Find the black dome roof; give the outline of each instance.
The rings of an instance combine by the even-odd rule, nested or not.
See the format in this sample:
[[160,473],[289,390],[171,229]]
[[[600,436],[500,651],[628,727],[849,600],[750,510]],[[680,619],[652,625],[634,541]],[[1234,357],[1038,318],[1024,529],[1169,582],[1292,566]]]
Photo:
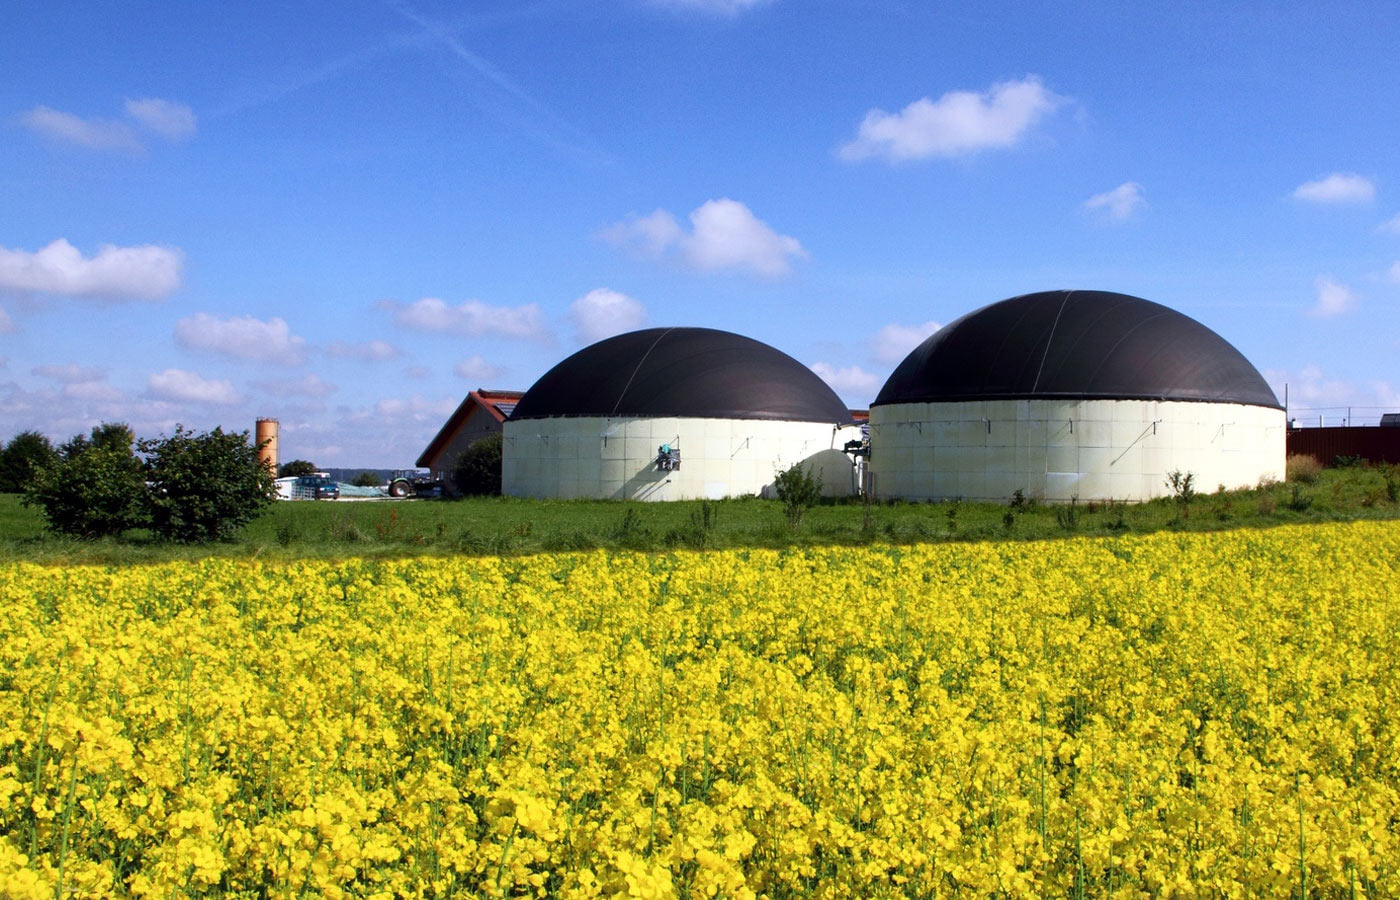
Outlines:
[[669,416],[844,423],[852,421],[848,409],[826,383],[806,366],[768,345],[740,335],[712,329],[675,327],[640,330],[605,339],[578,351],[549,370],[523,395],[511,415],[511,420],[560,416]]
[[1201,323],[1159,304],[1115,292],[1060,290],[1018,296],[983,307],[947,325],[916,347],[893,372],[872,405],[914,402],[1068,397],[1079,398],[1177,400],[1236,403],[1280,408],[1277,399],[1261,375],[1233,346]]

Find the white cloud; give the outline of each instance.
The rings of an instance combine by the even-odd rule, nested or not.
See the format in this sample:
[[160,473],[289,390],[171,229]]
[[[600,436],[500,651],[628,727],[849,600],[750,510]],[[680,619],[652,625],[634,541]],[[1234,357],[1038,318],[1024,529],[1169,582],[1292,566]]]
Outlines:
[[1395,261],[1390,267],[1387,272],[1387,277],[1390,282],[1394,284],[1400,284],[1400,261]]
[[179,421],[202,429],[229,423],[220,421],[219,411],[192,410],[187,404],[169,402],[149,394],[129,396],[103,381],[69,383],[57,389],[47,385],[31,391],[22,388],[13,382],[0,383],[0,416],[8,421],[24,423],[23,427],[34,428],[56,440],[62,440],[76,433],[84,433],[103,421],[127,422],[139,436],[170,432]]
[[646,321],[646,309],[641,302],[625,294],[606,288],[597,288],[578,298],[570,306],[570,317],[575,327],[577,339],[581,343],[589,344],[620,333],[636,330]]
[[693,231],[684,248],[687,258],[694,267],[705,270],[728,269],[747,269],[768,277],[785,274],[789,269],[789,260],[793,257],[805,258],[807,254],[796,238],[779,234],[758,218],[742,203],[725,198],[708,201],[690,214]]
[[334,463],[347,464],[353,457],[354,451],[347,453],[347,449],[343,445],[334,443],[327,443],[305,447],[305,455],[323,464]]
[[326,351],[328,356],[353,359],[364,361],[382,361],[398,357],[402,353],[397,347],[383,340],[375,339],[367,342],[352,343],[340,341],[335,341],[328,346]]
[[121,391],[106,382],[106,372],[101,368],[71,364],[46,364],[33,367],[30,371],[33,375],[63,384],[61,391],[63,397],[74,400],[110,404],[122,401],[124,397]]
[[175,402],[189,402],[214,405],[231,405],[239,403],[241,399],[229,381],[223,380],[205,379],[193,372],[171,368],[159,373],[150,374],[147,384],[149,394],[157,399]]
[[284,456],[293,452],[290,447],[298,447],[294,455],[314,460],[320,465],[390,468],[402,468],[410,465],[460,403],[462,396],[455,388],[452,393],[432,400],[417,394],[410,397],[394,397],[332,407],[325,416],[289,423],[289,417],[282,417]]
[[985,92],[950,91],[935,101],[925,97],[911,103],[898,113],[888,113],[880,109],[869,110],[861,124],[857,137],[839,149],[840,158],[851,161],[877,157],[893,162],[928,158],[932,156],[953,157],[972,154],[986,149],[1010,147],[1022,140],[1036,124],[1066,103],[1067,99],[1047,90],[1038,77],[1031,75],[1022,80],[999,82]]
[[877,375],[865,371],[858,366],[851,366],[839,369],[825,362],[815,362],[809,367],[835,391],[843,397],[848,394],[861,399],[866,399],[875,394],[881,385],[881,380]]
[[65,384],[62,390],[64,396],[71,399],[89,403],[112,404],[122,402],[125,398],[123,393],[115,387],[101,380],[92,380]]
[[251,384],[254,388],[274,396],[295,396],[317,398],[324,397],[338,390],[337,385],[326,381],[316,374],[308,374],[296,378],[256,381]]
[[2,308],[0,308],[0,334],[16,332],[17,328],[8,313]]
[[196,117],[189,106],[158,98],[143,98],[138,100],[126,99],[124,106],[127,115],[141,124],[165,138],[173,141],[187,139],[196,132]]
[[909,326],[897,324],[890,324],[883,327],[870,339],[870,345],[873,356],[882,363],[895,364],[900,362],[917,346],[942,327],[940,323],[931,320],[920,324]]
[[1094,195],[1084,203],[1084,208],[1088,210],[1103,209],[1109,220],[1115,222],[1123,222],[1130,218],[1133,214],[1147,205],[1142,186],[1135,182],[1126,182],[1109,191]]
[[[98,150],[116,150],[138,153],[145,148],[131,125],[126,121],[95,118],[87,119],[45,106],[37,106],[20,115],[21,123],[35,133],[54,140]],[[125,100],[124,111],[129,119],[169,141],[186,140],[196,132],[196,117],[189,106],[160,98]]]
[[106,375],[103,369],[73,364],[57,365],[49,364],[37,366],[31,369],[31,374],[67,384],[101,381]]
[[1280,401],[1288,397],[1290,408],[1317,406],[1326,406],[1334,403],[1344,405],[1356,396],[1354,387],[1344,380],[1326,377],[1319,366],[1310,363],[1300,371],[1291,373],[1283,370],[1267,370],[1262,373]]
[[174,336],[177,343],[188,349],[209,351],[240,359],[287,365],[298,365],[305,361],[306,341],[302,338],[291,334],[288,324],[278,316],[264,322],[251,316],[220,318],[204,313],[199,313],[194,316],[181,319],[175,325]]
[[745,204],[728,198],[710,199],[690,213],[692,231],[687,235],[667,210],[658,210],[646,217],[632,217],[603,230],[599,236],[613,244],[632,248],[652,257],[660,257],[676,249],[689,267],[702,271],[741,270],[768,277],[776,277],[788,273],[792,258],[805,258],[808,254],[796,238],[780,234],[754,215]]
[[770,0],[652,0],[654,5],[678,9],[691,10],[709,14],[728,16],[735,16],[750,9],[766,4]]
[[0,247],[0,291],[46,293],[128,299],[161,299],[175,291],[180,285],[183,255],[178,249],[154,245],[127,247],[101,245],[93,257],[87,258],[65,239],[60,238],[34,253]]
[[92,149],[137,152],[143,148],[127,123],[113,120],[87,119],[44,106],[37,106],[21,115],[20,120],[23,125],[38,134],[51,139]]
[[685,239],[684,231],[671,213],[661,208],[646,216],[630,215],[627,219],[603,229],[598,233],[602,239],[617,246],[635,249],[646,256],[659,257]]
[[1400,234],[1400,213],[1376,227],[1378,231],[1396,234]]
[[1400,409],[1400,389],[1386,381],[1374,380],[1367,384],[1377,407],[1384,407],[1389,411]]
[[452,333],[472,337],[491,335],[513,338],[539,340],[548,335],[543,315],[538,304],[528,304],[517,307],[495,307],[474,299],[452,307],[441,299],[429,297],[404,306],[388,300],[380,305],[392,310],[394,322],[421,331]]
[[373,417],[380,421],[431,421],[439,424],[456,409],[460,402],[449,398],[431,402],[418,394],[410,398],[388,398],[377,401],[374,407]]
[[1317,297],[1316,304],[1309,310],[1309,314],[1316,317],[1328,318],[1337,316],[1350,311],[1355,307],[1356,299],[1354,292],[1348,287],[1325,276],[1319,276],[1315,282]]
[[1318,180],[1307,182],[1297,187],[1293,193],[1294,198],[1305,201],[1319,203],[1366,203],[1372,201],[1375,195],[1375,185],[1369,178],[1353,173],[1332,173]]
[[466,359],[460,361],[454,365],[453,371],[456,376],[469,380],[478,381],[489,381],[498,377],[504,371],[499,367],[491,364],[479,355],[474,355]]
[[1266,370],[1262,373],[1280,401],[1288,397],[1290,416],[1297,417],[1302,425],[1316,425],[1321,414],[1324,424],[1340,425],[1349,413],[1354,417],[1351,424],[1375,424],[1381,412],[1400,408],[1400,390],[1385,380],[1372,380],[1360,385],[1327,373],[1318,365],[1310,364],[1298,371]]

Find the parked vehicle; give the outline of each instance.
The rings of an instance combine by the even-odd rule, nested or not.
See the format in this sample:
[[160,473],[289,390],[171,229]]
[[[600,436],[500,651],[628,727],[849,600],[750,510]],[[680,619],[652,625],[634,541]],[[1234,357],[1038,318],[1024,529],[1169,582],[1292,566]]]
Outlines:
[[319,472],[314,474],[280,478],[276,480],[278,494],[281,499],[299,500],[303,499],[318,500],[326,499],[333,500],[339,499],[340,493],[339,486],[327,473]]
[[340,495],[339,485],[327,475],[321,472],[311,476],[303,476],[301,480],[302,486],[314,495],[314,499],[339,499]]
[[396,470],[388,483],[388,492],[391,497],[402,498],[411,496],[424,497],[441,497],[446,489],[445,483],[429,473],[415,470]]

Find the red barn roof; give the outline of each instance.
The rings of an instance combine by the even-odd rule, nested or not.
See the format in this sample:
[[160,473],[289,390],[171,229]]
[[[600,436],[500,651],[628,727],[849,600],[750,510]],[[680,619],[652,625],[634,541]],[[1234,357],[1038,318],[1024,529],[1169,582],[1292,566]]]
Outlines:
[[477,389],[470,392],[448,419],[418,458],[415,465],[421,468],[428,467],[438,452],[451,438],[468,416],[477,408],[481,408],[498,422],[504,422],[524,393],[519,391]]

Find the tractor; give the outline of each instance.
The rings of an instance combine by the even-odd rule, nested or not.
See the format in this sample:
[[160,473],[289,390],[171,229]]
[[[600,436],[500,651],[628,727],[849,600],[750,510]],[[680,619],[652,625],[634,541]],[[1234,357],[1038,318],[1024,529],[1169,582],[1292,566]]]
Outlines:
[[390,496],[395,498],[416,497],[441,497],[446,489],[445,482],[429,473],[416,470],[396,470],[388,482],[387,490]]

